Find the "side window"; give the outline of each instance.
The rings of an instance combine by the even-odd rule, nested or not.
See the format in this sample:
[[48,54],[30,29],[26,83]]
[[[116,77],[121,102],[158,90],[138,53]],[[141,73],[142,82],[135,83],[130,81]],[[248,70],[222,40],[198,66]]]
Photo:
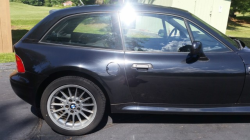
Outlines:
[[72,45],[80,46],[95,47],[113,49],[122,49],[121,45],[120,44],[117,31],[116,31],[118,22],[113,23],[115,17],[110,14],[87,14],[85,15],[79,15],[70,17],[65,19],[52,28],[47,35],[43,38],[42,42],[59,44]]
[[191,30],[195,41],[200,41],[202,44],[204,53],[205,52],[221,52],[230,51],[229,49],[213,37],[195,25],[191,23],[189,23],[190,25]]
[[183,19],[172,16],[161,15],[153,14],[137,14],[133,21],[123,18],[121,13],[121,18],[123,34],[124,39],[125,43],[126,49],[132,51],[137,51],[160,52],[189,52],[189,47],[190,49],[191,42],[185,23]]

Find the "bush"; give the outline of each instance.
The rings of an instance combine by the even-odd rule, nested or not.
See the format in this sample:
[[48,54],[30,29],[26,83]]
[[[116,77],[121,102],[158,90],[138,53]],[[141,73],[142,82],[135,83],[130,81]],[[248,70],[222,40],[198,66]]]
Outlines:
[[21,2],[21,0],[8,0],[11,2]]
[[44,4],[44,0],[21,0],[22,3],[31,5],[36,6],[42,6]]

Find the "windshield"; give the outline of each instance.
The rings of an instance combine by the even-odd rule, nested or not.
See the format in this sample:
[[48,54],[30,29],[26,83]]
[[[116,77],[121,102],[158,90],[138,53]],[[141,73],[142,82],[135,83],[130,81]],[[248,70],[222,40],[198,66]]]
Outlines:
[[202,20],[198,17],[192,14],[192,16],[207,26],[216,32],[221,36],[232,44],[238,49],[240,49],[241,48],[239,44],[235,41],[224,34],[212,26]]

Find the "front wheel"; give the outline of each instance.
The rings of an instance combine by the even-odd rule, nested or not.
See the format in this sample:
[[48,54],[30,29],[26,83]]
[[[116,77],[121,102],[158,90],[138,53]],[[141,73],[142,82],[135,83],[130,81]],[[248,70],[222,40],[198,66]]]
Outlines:
[[89,80],[84,78],[72,76],[66,76],[68,77],[63,77],[56,80],[51,83],[45,90],[42,96],[41,101],[41,112],[45,120],[51,128],[60,133],[66,135],[82,135],[91,132],[100,122],[104,114],[106,100],[104,95],[100,88],[93,83]]

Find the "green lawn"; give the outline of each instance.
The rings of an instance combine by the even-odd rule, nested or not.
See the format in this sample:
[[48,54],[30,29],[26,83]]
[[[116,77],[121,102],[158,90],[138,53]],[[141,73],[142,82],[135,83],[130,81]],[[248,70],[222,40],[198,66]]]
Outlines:
[[248,47],[250,47],[250,13],[246,13],[244,17],[242,14],[237,14],[237,17],[232,19],[232,18],[229,20],[226,34],[229,36],[236,37],[240,39],[244,42],[245,42]]
[[20,40],[22,36],[23,36],[33,27],[40,21],[48,15],[50,10],[55,9],[60,9],[63,7],[53,7],[37,6],[33,6],[21,3],[14,2],[10,2],[10,10],[11,18],[12,36],[12,40],[13,44],[14,44]]
[[23,29],[29,30],[40,21],[48,15],[50,10],[55,9],[61,9],[58,7],[53,7],[37,6],[33,6],[21,3],[14,2],[10,2],[11,23],[13,29],[20,29],[25,30]]
[[0,53],[0,63],[14,62],[15,60],[15,54],[13,53]]
[[[33,27],[40,21],[48,15],[50,10],[55,9],[60,9],[63,7],[54,7],[36,6],[32,6],[21,3],[14,2],[10,2],[10,11],[11,17],[12,37],[12,41],[14,45],[17,41],[18,41]],[[2,53],[4,54],[0,54],[0,63],[13,62],[15,61],[14,53]]]

